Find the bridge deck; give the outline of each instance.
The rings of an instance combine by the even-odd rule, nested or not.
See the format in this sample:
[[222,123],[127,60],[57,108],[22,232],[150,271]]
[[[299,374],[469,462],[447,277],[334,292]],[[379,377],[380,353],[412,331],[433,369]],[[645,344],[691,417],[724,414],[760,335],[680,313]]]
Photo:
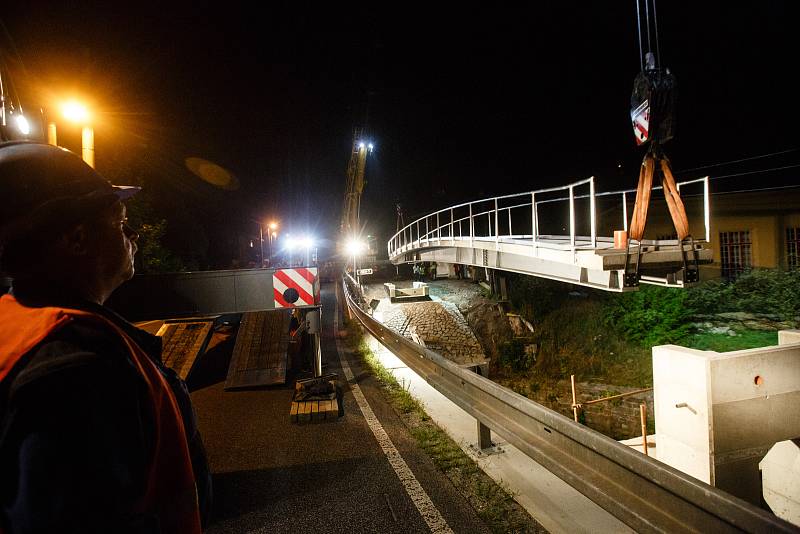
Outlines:
[[[711,250],[703,250],[702,243],[710,241],[709,177],[681,182],[676,187],[702,187],[702,195],[695,195],[699,210],[691,235],[704,237],[698,241],[681,244],[675,240],[634,242],[627,250],[614,248],[613,238],[598,235],[616,229],[627,230],[629,196],[635,194],[636,190],[596,193],[594,176],[564,186],[476,200],[451,206],[423,216],[402,228],[390,238],[387,244],[389,258],[394,263],[422,261],[436,261],[465,264],[522,273],[528,275],[554,279],[610,291],[635,290],[640,282],[677,287],[696,282],[699,274],[698,264],[712,262]],[[550,235],[554,231],[565,235]]]
[[682,245],[676,241],[646,241],[627,250],[614,248],[613,238],[598,237],[594,240],[585,236],[575,236],[574,242],[570,236],[537,236],[535,242],[530,234],[493,237],[463,237],[423,238],[392,250],[390,259],[394,264],[418,261],[433,261],[486,267],[553,279],[611,291],[634,290],[635,286],[626,287],[624,277],[626,265],[630,271],[639,262],[639,282],[684,288],[683,272],[685,259],[692,266],[696,263],[708,263],[712,260],[711,250],[703,248],[701,244]]

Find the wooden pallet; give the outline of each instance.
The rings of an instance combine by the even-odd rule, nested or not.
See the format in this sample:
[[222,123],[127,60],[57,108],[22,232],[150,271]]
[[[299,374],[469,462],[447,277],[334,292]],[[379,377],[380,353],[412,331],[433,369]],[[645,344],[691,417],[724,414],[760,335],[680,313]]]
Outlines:
[[338,399],[334,398],[329,400],[315,400],[293,401],[290,408],[290,421],[293,423],[306,423],[313,422],[334,421],[338,419],[339,408]]
[[[316,396],[311,398],[299,399],[304,388],[304,381],[298,381],[295,385],[295,393],[289,412],[291,423],[297,423],[331,421],[338,419],[339,415],[339,405],[335,391],[327,395]],[[335,386],[335,382],[330,381],[331,386]]]

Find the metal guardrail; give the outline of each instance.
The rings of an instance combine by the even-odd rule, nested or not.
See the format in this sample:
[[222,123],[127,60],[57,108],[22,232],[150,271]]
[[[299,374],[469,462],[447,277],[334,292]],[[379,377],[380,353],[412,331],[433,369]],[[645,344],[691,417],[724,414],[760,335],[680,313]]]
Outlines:
[[375,320],[355,303],[346,282],[344,290],[349,308],[369,331],[408,366],[449,399],[483,424],[637,532],[800,532],[797,527],[740,499],[691,477],[573,421],[477,374],[461,368],[445,358],[406,339]]
[[[628,195],[637,191],[633,189],[620,191],[595,193],[594,176],[563,186],[489,198],[458,204],[423,216],[407,225],[391,237],[387,243],[389,259],[422,245],[435,246],[443,240],[487,238],[492,238],[498,241],[503,238],[510,238],[529,241],[534,248],[541,243],[544,235],[540,233],[539,212],[540,205],[558,202],[568,202],[568,231],[569,242],[573,250],[587,245],[578,244],[576,200],[588,199],[588,221],[589,235],[581,240],[593,248],[597,246],[597,198],[620,195],[621,204],[621,228],[628,230]],[[699,183],[703,184],[704,238],[694,242],[709,242],[710,235],[709,176],[699,179],[684,181],[677,184],[678,190],[683,186]],[[543,198],[543,195],[555,193],[566,190],[567,195],[556,198]],[[517,229],[523,224],[523,231],[514,232],[513,212],[517,214]],[[506,206],[500,206],[501,202],[519,198],[522,201]],[[588,186],[589,194],[576,194],[576,189]],[[486,228],[485,232],[476,232],[476,223]],[[525,211],[524,216],[520,216],[521,209]],[[507,230],[501,234],[501,226]],[[658,185],[652,189],[663,189]]]

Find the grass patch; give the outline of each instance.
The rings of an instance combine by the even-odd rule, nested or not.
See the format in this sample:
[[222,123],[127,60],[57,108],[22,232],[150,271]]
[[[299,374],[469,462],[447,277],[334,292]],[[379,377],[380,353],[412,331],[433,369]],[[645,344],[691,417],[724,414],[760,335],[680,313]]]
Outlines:
[[383,388],[393,406],[402,414],[415,414],[425,421],[429,419],[422,404],[411,395],[408,388],[410,384],[400,383],[394,375],[382,365],[372,352],[357,326],[350,328],[351,322],[347,329],[356,331],[349,338],[358,340],[356,351],[363,359]]
[[645,387],[652,385],[652,366],[650,349],[624,339],[607,326],[604,319],[604,302],[600,299],[585,298],[565,301],[559,308],[546,315],[537,325],[539,348],[535,364],[523,376],[534,382],[569,379],[570,374],[575,374],[578,380],[593,380],[622,386]]
[[359,354],[380,383],[387,399],[397,411],[417,443],[431,459],[436,467],[447,476],[454,486],[466,499],[493,533],[542,533],[546,532],[514,499],[510,491],[483,472],[452,438],[430,419],[421,403],[410,394],[407,384],[400,383],[392,373],[384,367],[370,349],[362,333],[361,328],[355,321],[348,322],[348,339],[352,348]]
[[652,346],[670,344],[703,350],[722,352],[777,345],[777,332],[762,330],[737,330],[737,335],[697,332],[695,322],[709,320],[709,314],[736,311],[765,315],[769,320],[793,324],[800,318],[800,271],[755,270],[730,283],[712,280],[688,290],[643,286],[633,293],[609,294],[591,290],[571,291],[555,282],[528,279],[520,275],[512,278],[512,299],[515,309],[535,325],[538,350],[535,361],[524,356],[512,340],[503,344],[493,368],[495,381],[520,382],[517,392],[531,396],[524,383],[543,383],[568,379],[573,373],[578,381],[595,381],[623,386],[648,387],[652,385]]
[[746,330],[737,333],[736,337],[726,334],[700,333],[691,335],[687,338],[685,346],[696,349],[703,350],[710,350],[720,352],[725,352],[776,345],[778,344],[778,331],[751,330]]

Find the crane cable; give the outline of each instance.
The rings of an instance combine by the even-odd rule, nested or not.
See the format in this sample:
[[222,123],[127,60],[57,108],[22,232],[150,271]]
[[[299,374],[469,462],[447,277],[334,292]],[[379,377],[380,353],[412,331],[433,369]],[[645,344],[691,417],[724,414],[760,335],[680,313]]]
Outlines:
[[[647,53],[652,53],[652,47],[651,28],[654,36],[656,52],[654,57],[657,65],[661,65],[660,48],[660,42],[657,17],[656,0],[648,0],[644,0],[645,14],[645,23],[647,43]],[[637,25],[640,65],[640,70],[644,71],[646,66],[645,59],[645,54],[642,43],[642,25],[640,0],[636,0]],[[650,2],[652,1],[652,10],[653,20],[651,25],[650,10]]]
[[636,0],[637,25],[638,35],[639,52],[640,66],[640,70],[643,71],[644,69],[644,57],[642,48],[641,25],[640,4],[639,0]]
[[[662,81],[660,50],[657,19],[656,0],[644,0],[647,44],[647,53],[642,57],[642,28],[640,0],[636,0],[637,20],[640,54],[640,65],[642,69],[639,76],[649,80],[651,75],[655,78],[651,91],[644,103],[648,107],[644,116],[649,122],[648,138],[643,141],[650,143],[641,166],[637,188],[636,200],[629,228],[629,237],[640,242],[644,234],[653,181],[656,175],[660,175],[663,190],[668,209],[680,241],[690,237],[689,227],[684,204],[681,199],[671,168],[669,160],[661,149],[661,144],[672,137],[670,128],[665,135],[660,132],[662,119],[664,94],[659,96],[658,92],[665,90]],[[652,54],[651,28],[655,37],[656,55]],[[652,1],[653,21],[651,25],[650,6]],[[671,76],[666,69],[666,76]],[[662,134],[667,137],[661,139]]]
[[656,47],[656,55],[657,65],[661,66],[660,47],[660,42],[659,38],[657,17],[656,8],[656,0],[652,0],[653,4],[653,16],[654,28]]

